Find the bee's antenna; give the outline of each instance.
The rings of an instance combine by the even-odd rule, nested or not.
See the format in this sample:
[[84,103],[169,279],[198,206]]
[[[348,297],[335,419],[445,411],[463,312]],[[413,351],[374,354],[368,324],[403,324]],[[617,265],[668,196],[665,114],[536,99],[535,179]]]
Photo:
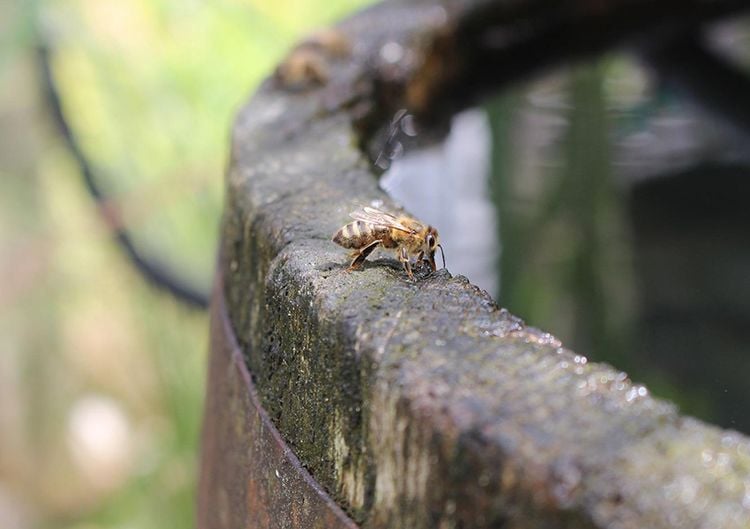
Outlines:
[[441,251],[441,255],[443,264],[443,268],[445,268],[446,264],[445,259],[444,252],[443,248],[441,244],[438,244],[437,247],[439,247]]

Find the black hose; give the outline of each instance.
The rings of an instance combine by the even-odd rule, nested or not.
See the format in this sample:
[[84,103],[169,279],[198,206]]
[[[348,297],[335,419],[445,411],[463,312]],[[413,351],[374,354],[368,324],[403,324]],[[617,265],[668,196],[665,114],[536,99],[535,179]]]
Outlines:
[[136,269],[151,285],[170,294],[180,301],[194,308],[204,309],[208,307],[209,299],[208,294],[178,278],[174,271],[151,256],[147,256],[136,246],[105,193],[98,184],[92,165],[84,153],[63,111],[60,93],[53,75],[50,60],[51,55],[49,47],[42,44],[36,49],[43,91],[43,96],[50,112],[54,126],[62,138],[66,147],[77,163],[87,191],[96,203],[102,218],[111,230],[118,245]]

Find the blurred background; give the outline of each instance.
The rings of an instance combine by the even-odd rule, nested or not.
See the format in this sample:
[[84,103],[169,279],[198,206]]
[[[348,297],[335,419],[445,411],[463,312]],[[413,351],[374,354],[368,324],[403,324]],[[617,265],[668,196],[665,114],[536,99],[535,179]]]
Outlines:
[[[209,292],[215,256],[230,126],[239,106],[301,36],[365,5],[365,1],[261,0],[25,0],[0,2],[0,518],[2,529],[193,527],[198,445],[208,340],[206,313],[149,287],[115,241],[112,231],[125,226],[138,250],[198,292]],[[629,55],[617,52],[589,64],[563,68],[513,88],[486,105],[458,115],[444,144],[395,154],[380,183],[412,212],[441,228],[451,273],[462,273],[492,293],[501,304],[593,360],[609,361],[689,413],[717,424],[750,433],[750,147],[747,134],[705,110]],[[86,190],[77,162],[56,128],[39,61],[41,44],[45,44],[63,111],[108,200],[98,207]],[[710,44],[750,76],[750,22],[735,19],[711,28]]]

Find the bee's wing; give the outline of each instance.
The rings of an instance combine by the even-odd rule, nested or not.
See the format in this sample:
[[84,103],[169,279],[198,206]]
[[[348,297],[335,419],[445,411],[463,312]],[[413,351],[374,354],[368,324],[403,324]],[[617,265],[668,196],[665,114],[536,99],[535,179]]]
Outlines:
[[378,226],[382,226],[390,228],[394,228],[411,234],[414,231],[401,224],[394,215],[371,207],[366,206],[349,214],[354,220],[358,220]]

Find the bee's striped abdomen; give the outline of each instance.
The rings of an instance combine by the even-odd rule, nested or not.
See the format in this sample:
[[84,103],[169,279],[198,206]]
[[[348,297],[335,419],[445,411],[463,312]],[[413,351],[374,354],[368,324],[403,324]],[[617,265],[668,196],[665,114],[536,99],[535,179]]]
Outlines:
[[346,248],[358,249],[365,246],[374,240],[374,231],[372,226],[365,222],[358,220],[345,225],[334,234],[332,241]]

